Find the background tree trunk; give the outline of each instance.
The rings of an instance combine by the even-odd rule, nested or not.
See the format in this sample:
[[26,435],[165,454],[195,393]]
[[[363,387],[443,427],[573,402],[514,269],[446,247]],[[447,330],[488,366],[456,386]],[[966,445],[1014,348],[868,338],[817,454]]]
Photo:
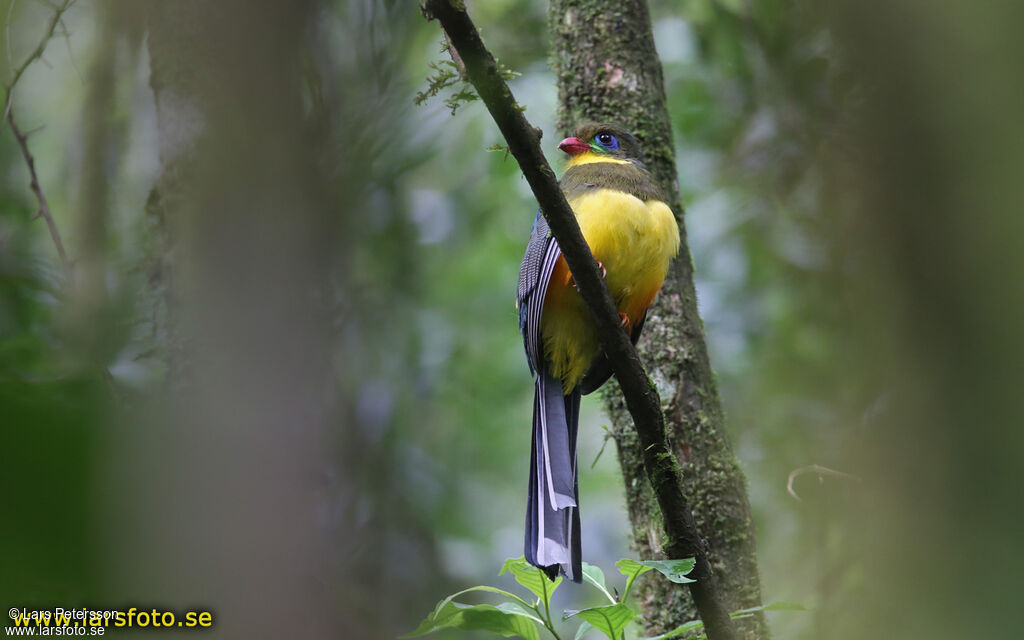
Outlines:
[[[419,470],[399,460],[404,439],[395,425],[408,402],[415,370],[404,339],[417,297],[410,294],[416,262],[415,242],[394,194],[406,146],[379,141],[408,135],[399,110],[412,101],[393,101],[389,84],[418,15],[394,18],[405,6],[330,6],[317,2],[163,2],[152,3],[149,19],[150,84],[156,101],[162,172],[146,206],[155,238],[151,255],[158,332],[165,340],[170,402],[160,448],[150,446],[150,434],[126,436],[153,468],[140,491],[158,505],[177,495],[176,508],[144,514],[149,540],[155,540],[167,558],[157,575],[168,576],[166,589],[201,594],[232,618],[231,636],[295,635],[294,621],[302,620],[299,636],[393,637],[409,629],[401,615],[433,606],[435,593],[409,585],[409,573],[440,574],[431,526],[417,514],[409,475]],[[148,460],[148,450],[190,452],[183,468]],[[241,613],[262,602],[273,603],[273,617],[253,621]],[[383,363],[382,353],[399,354]]]
[[[643,0],[613,1],[552,0],[549,17],[552,40],[552,65],[559,79],[559,130],[567,136],[578,124],[588,121],[616,122],[633,131],[642,144],[645,162],[664,188],[678,220],[684,243],[662,290],[650,309],[640,351],[663,400],[670,445],[683,469],[686,492],[701,534],[706,540],[711,565],[730,610],[760,605],[760,584],[756,561],[754,532],[744,479],[731,448],[697,309],[690,254],[685,239],[670,124],[665,102],[661,65],[655,49],[647,6]],[[618,389],[614,385],[605,392],[622,470],[635,547],[642,557],[658,557],[662,550],[660,514],[646,477],[637,438]],[[687,591],[665,581],[647,578],[641,585],[640,599],[645,603],[648,632],[661,632],[698,616]],[[741,621],[737,632],[750,639],[767,637],[763,615]]]
[[[218,632],[232,637],[277,636],[328,637],[343,628],[358,637],[369,637],[355,616],[328,601],[331,549],[349,542],[316,519],[330,492],[323,477],[330,470],[331,430],[338,422],[329,351],[331,324],[326,299],[334,239],[347,212],[332,209],[328,180],[319,167],[324,134],[309,127],[303,103],[303,58],[318,6],[314,2],[278,3],[157,2],[150,7],[151,84],[156,102],[163,174],[150,197],[148,209],[160,242],[155,246],[157,273],[170,317],[170,394],[151,411],[150,428],[133,430],[118,438],[131,450],[130,461],[147,472],[137,474],[136,505],[130,525],[141,533],[125,544],[127,558],[146,553],[146,546],[162,550],[135,579],[135,592],[155,601],[176,602],[187,592],[198,601],[215,603]],[[243,612],[266,609],[258,620]]]

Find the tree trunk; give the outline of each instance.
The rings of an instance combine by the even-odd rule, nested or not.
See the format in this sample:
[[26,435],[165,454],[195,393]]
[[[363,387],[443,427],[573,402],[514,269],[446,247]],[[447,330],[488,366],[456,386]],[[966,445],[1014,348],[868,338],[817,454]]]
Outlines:
[[[131,546],[161,549],[136,579],[153,600],[180,601],[182,594],[216,605],[215,622],[220,633],[231,637],[329,637],[342,627],[357,637],[371,637],[327,595],[332,573],[327,559],[333,547],[347,542],[344,533],[334,538],[316,515],[324,511],[324,487],[337,418],[330,350],[331,318],[325,300],[338,226],[348,212],[333,210],[328,179],[320,169],[322,132],[310,129],[303,105],[303,61],[318,8],[313,2],[158,2],[151,5],[149,47],[163,171],[146,207],[160,242],[155,248],[158,279],[169,314],[169,393],[163,407],[158,401],[147,427],[123,434],[133,462],[147,471],[136,476],[135,526],[143,532]],[[264,611],[258,620],[243,612]]]
[[[645,0],[552,0],[549,17],[552,40],[552,65],[559,79],[559,129],[567,136],[578,124],[588,121],[618,122],[634,132],[641,143],[646,164],[664,188],[679,222],[683,243],[662,290],[649,310],[640,352],[663,400],[669,442],[684,472],[685,489],[700,532],[706,542],[711,565],[730,610],[760,605],[760,588],[753,527],[744,478],[731,448],[697,310],[692,264],[686,240],[660,62],[654,46],[649,15]],[[622,470],[635,547],[643,558],[660,556],[663,532],[659,509],[646,479],[643,460],[634,429],[618,389],[614,385],[605,392]],[[641,585],[640,598],[645,604],[648,633],[658,633],[698,617],[687,591],[667,581],[648,578]],[[738,631],[746,638],[767,638],[763,615],[739,621]]]

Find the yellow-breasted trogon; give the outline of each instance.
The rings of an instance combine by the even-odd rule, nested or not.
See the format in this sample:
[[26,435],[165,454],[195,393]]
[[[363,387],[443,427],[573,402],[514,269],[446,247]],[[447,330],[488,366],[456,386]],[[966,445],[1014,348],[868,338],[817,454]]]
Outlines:
[[[553,578],[560,572],[577,583],[582,580],[576,454],[580,398],[603,384],[612,374],[587,310],[543,215],[538,214],[519,274],[517,298],[520,326],[530,370],[536,373],[531,462],[526,520],[525,558]],[[604,271],[607,285],[635,345],[640,335],[648,307],[663,283],[671,259],[678,251],[680,240],[678,226],[656,182],[643,166],[635,137],[620,127],[607,124],[586,124],[558,145],[570,158],[560,184],[592,252]]]

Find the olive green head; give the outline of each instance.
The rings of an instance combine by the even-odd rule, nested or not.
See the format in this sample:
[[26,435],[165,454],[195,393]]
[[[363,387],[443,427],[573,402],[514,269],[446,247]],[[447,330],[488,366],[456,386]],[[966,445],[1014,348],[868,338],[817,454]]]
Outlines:
[[576,155],[582,153],[592,153],[624,159],[639,160],[641,155],[637,141],[631,133],[618,125],[607,123],[586,123],[577,128],[573,137],[567,138],[558,145],[560,149],[571,155]]

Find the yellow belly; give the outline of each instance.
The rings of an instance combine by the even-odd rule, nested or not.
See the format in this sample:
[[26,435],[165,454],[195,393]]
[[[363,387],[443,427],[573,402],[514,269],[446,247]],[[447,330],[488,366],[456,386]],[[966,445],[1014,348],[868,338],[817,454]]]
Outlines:
[[[663,282],[671,259],[678,251],[680,241],[678,227],[669,207],[660,201],[643,201],[627,193],[606,189],[599,189],[570,200],[583,234],[595,256],[607,270],[607,284],[619,311],[626,314],[633,324],[638,323]],[[570,275],[564,259],[560,259],[550,281],[541,320],[541,331],[544,341],[546,359],[553,374],[563,380],[563,390],[567,394],[576,386],[600,351],[600,344],[582,299],[570,282]]]

